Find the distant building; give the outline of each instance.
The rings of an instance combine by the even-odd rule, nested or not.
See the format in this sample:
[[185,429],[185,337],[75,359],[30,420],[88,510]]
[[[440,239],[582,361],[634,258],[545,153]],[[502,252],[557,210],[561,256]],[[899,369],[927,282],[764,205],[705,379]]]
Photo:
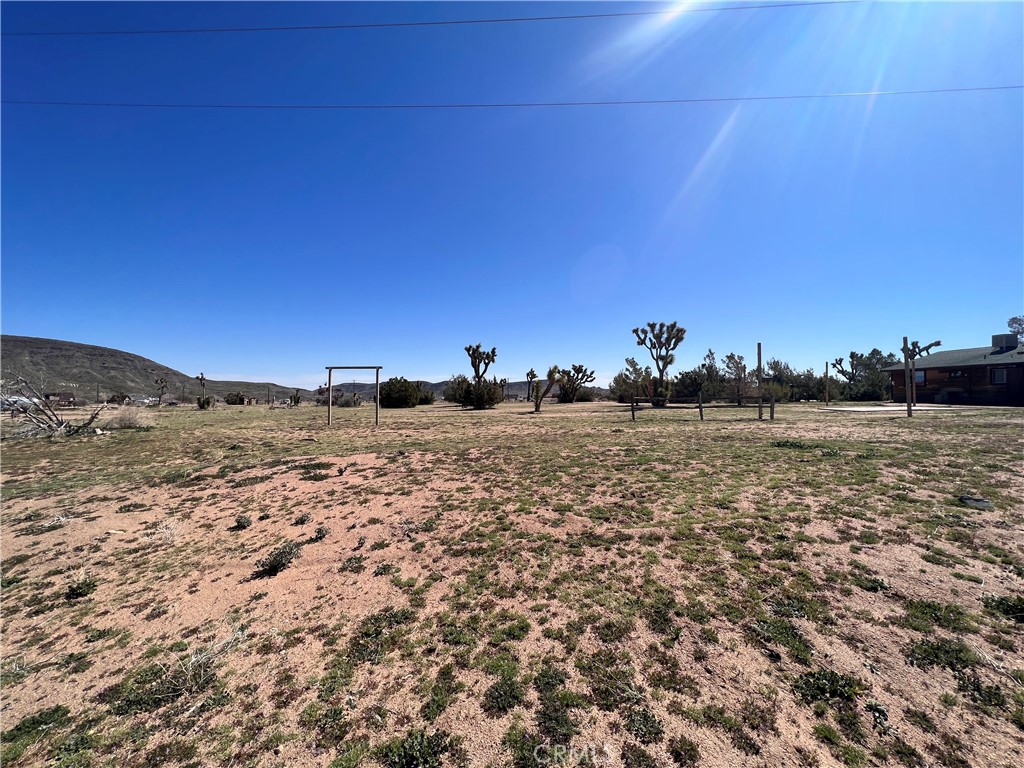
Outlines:
[[[992,345],[987,347],[941,351],[918,357],[915,362],[917,402],[924,403],[1014,406],[1024,406],[1024,350],[1015,334],[1000,334],[992,336]],[[907,402],[903,363],[882,369],[891,375],[894,402]]]
[[53,393],[44,393],[44,398],[47,403],[54,407],[74,407],[78,404],[75,394],[70,392],[55,392]]

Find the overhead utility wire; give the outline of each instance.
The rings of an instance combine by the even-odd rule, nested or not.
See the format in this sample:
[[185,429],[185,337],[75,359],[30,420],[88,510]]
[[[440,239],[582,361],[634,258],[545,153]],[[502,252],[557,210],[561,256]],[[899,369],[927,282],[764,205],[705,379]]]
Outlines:
[[825,93],[813,94],[659,99],[541,102],[403,104],[242,104],[103,102],[31,100],[1,100],[0,104],[16,105],[79,107],[138,108],[167,109],[268,110],[438,110],[530,108],[653,105],[806,100],[844,98],[1020,90],[1024,89],[1024,84],[1012,85],[947,88]]
[[48,36],[114,36],[178,34],[225,33],[367,29],[515,23],[654,16],[701,12],[711,12],[816,6],[858,4],[864,0],[809,0],[801,2],[669,9],[665,10],[525,17],[405,22],[391,22],[352,24],[253,27],[158,29],[80,31],[43,31],[1,32],[2,36],[43,37]]

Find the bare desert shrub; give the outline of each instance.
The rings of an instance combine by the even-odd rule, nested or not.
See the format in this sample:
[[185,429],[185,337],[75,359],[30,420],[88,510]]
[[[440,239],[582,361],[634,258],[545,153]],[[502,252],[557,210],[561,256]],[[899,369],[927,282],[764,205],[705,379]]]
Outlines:
[[139,429],[148,426],[145,422],[141,409],[134,407],[126,407],[122,406],[105,424],[105,429],[111,430],[132,429]]

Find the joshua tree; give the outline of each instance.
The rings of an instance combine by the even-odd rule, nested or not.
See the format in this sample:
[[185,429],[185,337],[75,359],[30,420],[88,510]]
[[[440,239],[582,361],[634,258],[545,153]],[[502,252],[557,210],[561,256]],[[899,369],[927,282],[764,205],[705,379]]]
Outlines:
[[502,378],[498,383],[501,388],[502,392],[502,400],[507,399],[506,388],[509,382],[508,378]]
[[496,360],[496,348],[493,348],[488,352],[482,349],[482,345],[478,343],[476,346],[466,346],[465,350],[469,357],[474,373],[474,380],[477,384],[483,380],[489,367]]
[[561,392],[559,398],[561,402],[574,403],[578,395],[583,386],[594,381],[596,377],[594,371],[588,371],[584,365],[572,365],[570,369],[562,369],[562,376],[560,382]]
[[201,411],[210,407],[211,403],[206,394],[206,376],[201,372],[196,378],[200,383],[202,390],[202,394],[198,404]]
[[562,379],[562,372],[558,366],[554,365],[548,370],[546,387],[542,390],[540,381],[535,382],[533,391],[535,412],[540,412],[543,399],[547,397],[555,385],[561,383]]
[[633,332],[637,339],[637,345],[648,349],[657,369],[657,381],[654,404],[660,406],[665,404],[664,397],[664,384],[668,368],[675,362],[674,351],[684,339],[686,330],[674,322],[669,324],[649,322],[646,327],[633,328]]
[[158,407],[162,401],[162,397],[166,392],[168,388],[168,384],[165,378],[161,377],[156,379],[154,383],[156,384],[158,391]]
[[533,381],[538,378],[536,371],[532,368],[526,373],[527,387],[527,398],[529,399],[532,394],[533,388]]

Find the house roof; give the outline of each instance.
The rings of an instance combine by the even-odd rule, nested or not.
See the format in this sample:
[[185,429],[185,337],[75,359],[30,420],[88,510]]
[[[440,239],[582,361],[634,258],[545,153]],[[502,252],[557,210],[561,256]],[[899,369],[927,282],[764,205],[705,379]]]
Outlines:
[[[1013,349],[1003,350],[999,347],[985,347],[940,351],[918,357],[915,363],[916,370],[944,368],[951,368],[1011,364],[1024,364],[1024,345]],[[881,369],[888,372],[899,371],[903,369],[903,362]]]

